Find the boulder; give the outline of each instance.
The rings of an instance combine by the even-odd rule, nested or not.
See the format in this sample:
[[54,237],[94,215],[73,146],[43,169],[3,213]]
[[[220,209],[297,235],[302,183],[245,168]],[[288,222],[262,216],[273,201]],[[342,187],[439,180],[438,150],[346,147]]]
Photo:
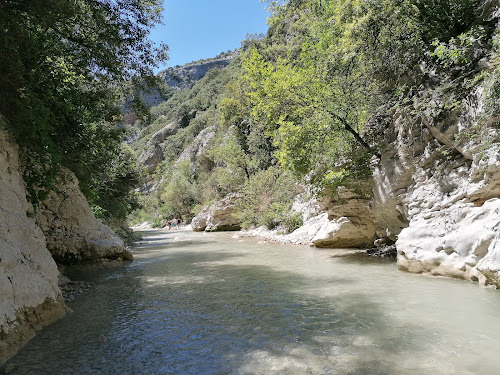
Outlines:
[[26,192],[23,180],[19,172],[20,167],[17,148],[5,129],[2,119],[0,117],[0,364],[4,362],[11,356],[41,328],[65,315],[66,310],[58,284],[58,269],[45,244],[45,236],[32,218],[33,209],[26,199]]
[[132,255],[124,246],[124,242],[108,227],[96,219],[86,199],[80,191],[77,179],[72,172],[65,170],[59,180],[56,192],[51,192],[46,200],[41,203],[37,211],[36,218],[37,223],[45,234],[47,246],[56,262],[63,264],[70,264],[86,262],[97,262],[120,259],[125,260],[132,260]]
[[311,245],[322,248],[371,248],[377,237],[377,233],[381,228],[372,213],[369,200],[362,199],[356,194],[343,187],[339,187],[339,194],[340,200],[336,202],[319,202],[315,199],[306,200],[303,194],[299,194],[293,206],[294,210],[302,215],[304,221],[303,225],[291,233],[287,234],[279,234],[279,229],[271,231],[263,227],[244,232],[246,235],[262,237],[281,243]]
[[192,219],[191,226],[194,231],[233,231],[241,229],[241,220],[236,217],[235,202],[238,198],[238,194],[229,194],[226,198],[211,205],[203,208],[201,212]]
[[373,247],[373,243],[377,238],[377,231],[379,226],[372,213],[369,200],[361,199],[354,194],[343,187],[339,187],[339,196],[343,196],[347,199],[335,205],[328,210],[328,222],[323,223],[316,234],[311,241],[313,245],[317,247],[340,248],[368,248]]

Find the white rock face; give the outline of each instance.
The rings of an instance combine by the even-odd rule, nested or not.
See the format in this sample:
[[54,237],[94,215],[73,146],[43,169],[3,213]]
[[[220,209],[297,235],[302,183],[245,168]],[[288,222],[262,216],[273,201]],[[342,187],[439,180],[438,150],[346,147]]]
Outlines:
[[162,144],[168,137],[173,135],[177,133],[179,126],[178,122],[174,122],[170,123],[163,128],[156,132],[146,144],[146,146],[142,152],[138,159],[138,163],[146,166],[149,171],[154,171],[157,167],[160,162],[164,160],[163,148]]
[[23,181],[19,171],[18,151],[5,130],[3,121],[0,117],[0,364],[7,360],[13,354],[40,329],[44,326],[63,316],[66,312],[58,284],[58,269],[50,253],[46,248],[44,235],[35,223],[34,219],[28,217],[27,213],[33,211],[26,199],[26,193]]
[[77,180],[73,173],[64,170],[64,176],[58,187],[59,193],[51,192],[46,200],[42,203],[37,211],[36,221],[45,234],[48,248],[57,262],[67,264],[86,262],[104,261],[117,259],[132,260],[132,255],[124,246],[123,240],[116,235],[111,229],[97,220],[94,216],[87,201],[79,189]]
[[223,231],[240,230],[241,220],[235,216],[235,200],[239,197],[235,194],[230,194],[224,199],[209,206],[203,208],[201,212],[192,219],[191,226],[194,231]]
[[297,195],[292,206],[292,211],[300,214],[302,219],[304,223],[311,218],[319,215],[322,211],[320,203],[315,199],[311,197],[311,193],[306,186],[298,187],[303,191]]
[[201,131],[192,142],[181,154],[175,164],[176,165],[184,160],[188,160],[195,165],[196,168],[200,166],[198,164],[202,154],[208,147],[212,139],[216,134],[215,130],[215,126],[209,126]]
[[334,206],[328,210],[328,223],[323,224],[316,234],[312,239],[312,244],[317,247],[340,248],[368,248],[373,247],[374,242],[377,238],[377,231],[379,227],[371,211],[370,203],[362,199],[356,199],[356,195],[351,195],[347,200],[340,204]]
[[[481,110],[481,91],[479,90],[468,101],[469,105],[465,110],[438,123],[430,117],[418,121],[398,114],[393,132],[386,134],[388,147],[383,151],[382,159],[375,172],[375,215],[386,228],[386,237],[397,237],[398,267],[406,271],[454,277],[477,281],[481,284],[500,286],[500,149],[498,129],[477,126]],[[465,137],[462,142],[457,141],[456,133],[473,132],[479,128],[483,131],[475,137]]]
[[[306,201],[299,196],[293,208],[307,219],[301,227],[288,234],[279,234],[281,230],[269,230],[263,227],[243,232],[246,235],[266,238],[276,242],[309,245],[324,248],[354,249],[361,248],[372,248],[380,227],[373,215],[368,201],[361,199],[355,194],[342,187],[339,195],[344,201],[324,208],[329,212],[322,211],[319,202],[314,199]],[[314,212],[315,216],[309,217]]]

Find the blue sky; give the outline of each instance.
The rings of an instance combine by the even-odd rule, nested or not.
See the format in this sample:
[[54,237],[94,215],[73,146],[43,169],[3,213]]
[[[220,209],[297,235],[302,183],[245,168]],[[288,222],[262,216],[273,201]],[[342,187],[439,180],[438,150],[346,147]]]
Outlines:
[[267,29],[266,21],[269,14],[265,9],[267,5],[257,0],[164,0],[164,24],[157,27],[151,34],[151,38],[156,42],[162,41],[169,45],[170,51],[170,59],[165,66],[160,67],[160,70],[170,66],[181,65],[201,59],[213,57],[222,52],[240,47],[240,43],[247,34],[260,33],[265,33]]

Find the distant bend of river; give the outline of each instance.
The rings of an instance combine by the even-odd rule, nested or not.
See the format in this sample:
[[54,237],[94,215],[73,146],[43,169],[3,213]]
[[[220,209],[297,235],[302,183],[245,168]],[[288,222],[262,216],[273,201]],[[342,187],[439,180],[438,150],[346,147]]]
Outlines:
[[202,233],[160,230],[146,232],[145,240],[134,248],[135,261],[120,268],[73,270],[72,279],[97,282],[95,287],[68,304],[74,310],[66,317],[39,332],[8,364],[12,375],[142,374],[216,375],[225,374],[447,375],[492,375],[500,373],[500,292],[459,280],[425,277],[398,271],[393,262],[361,257],[335,257],[337,250],[268,243],[252,238],[240,238],[234,233]]

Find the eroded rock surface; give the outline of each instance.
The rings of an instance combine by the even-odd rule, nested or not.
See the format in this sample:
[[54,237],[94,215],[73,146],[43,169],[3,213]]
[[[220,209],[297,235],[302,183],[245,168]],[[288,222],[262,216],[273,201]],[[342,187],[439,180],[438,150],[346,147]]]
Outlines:
[[328,212],[328,221],[323,224],[311,241],[314,246],[318,247],[341,248],[366,248],[373,247],[374,240],[377,238],[377,233],[378,225],[374,217],[371,212],[370,203],[366,200],[358,199],[354,195],[351,199],[347,199],[343,204],[334,205]]
[[314,199],[305,200],[299,196],[293,207],[295,211],[301,214],[304,220],[303,225],[291,233],[287,234],[280,234],[280,230],[269,230],[263,227],[252,230],[246,231],[245,235],[261,237],[269,239],[276,242],[309,245],[325,248],[371,248],[380,228],[371,211],[370,202],[359,197],[359,196],[341,186],[339,193],[340,200],[335,203],[321,203]]
[[42,203],[37,211],[36,220],[46,237],[47,247],[56,261],[63,264],[69,264],[85,262],[96,262],[119,259],[126,260],[132,260],[132,254],[125,249],[123,240],[116,235],[111,229],[97,220],[94,216],[87,201],[79,189],[77,180],[73,173],[66,171],[59,182],[58,193],[51,192],[46,200]]
[[191,226],[194,231],[226,231],[239,230],[241,227],[241,220],[236,217],[235,202],[238,197],[237,194],[229,194],[226,198],[211,205],[203,208],[201,212],[192,219]]
[[19,172],[18,150],[14,145],[12,138],[8,135],[0,117],[0,365],[11,356],[42,327],[64,316],[66,311],[58,285],[58,269],[50,253],[46,248],[44,235],[35,222],[33,218],[29,217],[33,211],[26,199],[26,192],[22,178]]
[[172,122],[167,125],[163,128],[156,132],[146,144],[145,148],[140,155],[138,159],[138,163],[146,166],[149,171],[154,171],[157,167],[160,162],[164,160],[163,146],[162,143],[170,136],[176,134],[179,128],[179,124],[176,122]]
[[195,168],[199,167],[199,165],[202,155],[207,149],[209,146],[211,141],[215,135],[215,126],[211,126],[204,129],[200,132],[189,146],[185,148],[177,160],[175,164],[177,164],[183,161],[187,160],[195,164]]
[[[375,214],[387,229],[386,236],[397,237],[398,265],[400,269],[413,272],[462,278],[500,287],[500,149],[498,128],[485,126],[482,116],[482,91],[478,90],[468,98],[468,104],[462,112],[454,113],[439,121],[432,114],[416,119],[397,112],[394,121],[396,126],[386,134],[387,147],[375,172],[376,187],[375,192]],[[464,132],[475,136],[461,137]]]

